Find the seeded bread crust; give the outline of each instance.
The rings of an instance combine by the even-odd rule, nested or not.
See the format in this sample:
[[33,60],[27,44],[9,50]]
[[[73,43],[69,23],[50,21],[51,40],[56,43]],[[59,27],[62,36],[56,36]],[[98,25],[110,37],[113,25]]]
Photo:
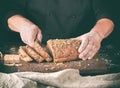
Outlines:
[[80,40],[70,39],[55,39],[53,40],[48,40],[47,43],[47,47],[49,50],[54,59],[54,61],[55,63],[60,62],[69,61],[78,59],[78,55],[79,55],[78,51],[79,45],[80,47],[81,41]]

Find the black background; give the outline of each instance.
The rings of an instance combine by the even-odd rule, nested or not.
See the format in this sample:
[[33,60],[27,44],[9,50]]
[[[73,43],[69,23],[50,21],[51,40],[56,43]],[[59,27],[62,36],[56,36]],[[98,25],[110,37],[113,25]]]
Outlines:
[[[0,42],[19,42],[17,41],[21,42],[21,40],[19,34],[20,33],[13,32],[8,29],[8,27],[6,27],[4,18],[8,10],[12,7],[14,8],[14,7],[16,3],[14,3],[14,0],[0,0]],[[120,9],[119,11],[120,5],[120,1],[118,0],[106,0],[110,6],[110,8],[112,12],[113,16],[114,14],[115,22],[115,28],[111,35],[104,40],[103,43],[104,44],[110,44],[110,43],[114,45],[119,48],[120,48],[120,33],[119,35],[120,31]]]

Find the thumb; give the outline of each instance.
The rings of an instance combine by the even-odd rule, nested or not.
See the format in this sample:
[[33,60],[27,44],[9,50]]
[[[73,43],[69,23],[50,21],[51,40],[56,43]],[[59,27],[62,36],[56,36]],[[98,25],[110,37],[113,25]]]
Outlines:
[[27,44],[32,47],[33,45],[34,47],[34,39],[30,39],[32,40],[28,40]]
[[36,39],[36,35],[32,35],[34,36],[29,36],[29,39],[27,40],[27,44],[32,47],[33,45],[34,47],[34,43]]
[[40,42],[38,43],[42,42],[42,35],[40,31],[37,35],[37,40],[36,38],[37,42]]

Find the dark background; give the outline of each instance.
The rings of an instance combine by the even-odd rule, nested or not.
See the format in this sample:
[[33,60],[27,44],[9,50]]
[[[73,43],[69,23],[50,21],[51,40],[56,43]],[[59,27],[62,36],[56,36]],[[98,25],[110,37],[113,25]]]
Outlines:
[[7,26],[6,22],[6,18],[5,20],[7,14],[11,8],[12,9],[15,8],[16,4],[16,3],[13,2],[16,0],[0,0],[0,44],[2,42],[6,43],[4,42],[16,42],[21,41],[19,34],[19,33],[14,32],[10,30],[9,29]]
[[[5,18],[7,13],[7,11],[8,13],[10,9],[15,8],[16,4],[16,3],[13,2],[17,0],[0,0],[0,43],[3,42],[21,42],[21,40],[19,34],[19,33],[14,32],[10,31],[8,27],[7,28],[6,24],[7,26]],[[111,35],[105,39],[102,43],[103,45],[106,44],[104,45],[108,44],[112,44],[117,47],[120,48],[120,33],[119,35],[120,31],[120,9],[119,11],[120,5],[120,1],[118,0],[106,0],[106,3],[107,1],[111,10],[111,12],[114,16],[115,28]]]

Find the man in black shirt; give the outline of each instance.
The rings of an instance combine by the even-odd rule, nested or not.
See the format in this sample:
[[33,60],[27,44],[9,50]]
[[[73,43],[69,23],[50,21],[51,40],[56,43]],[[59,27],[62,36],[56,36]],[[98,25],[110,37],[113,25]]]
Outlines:
[[84,59],[82,60],[90,59],[93,57],[100,48],[101,44],[101,41],[109,35],[112,31],[114,27],[113,19],[111,15],[110,14],[111,11],[109,9],[108,2],[104,0],[24,0],[22,1],[17,1],[18,5],[17,4],[18,7],[13,10],[10,11],[7,17],[8,20],[7,20],[9,28],[14,31],[19,32],[22,40],[25,43],[31,46],[32,46],[35,40],[37,39],[41,42],[45,43],[48,39],[63,38],[73,38],[78,39],[82,41],[82,43],[78,50],[79,54],[79,58]]

